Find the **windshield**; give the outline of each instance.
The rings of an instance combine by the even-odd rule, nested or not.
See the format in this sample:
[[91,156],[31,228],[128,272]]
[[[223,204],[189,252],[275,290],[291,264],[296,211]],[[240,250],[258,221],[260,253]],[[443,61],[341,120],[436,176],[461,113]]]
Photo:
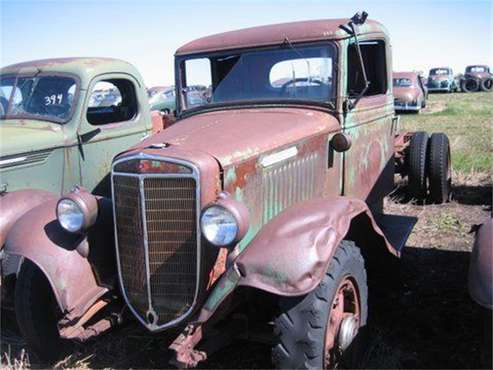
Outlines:
[[408,87],[412,86],[412,82],[410,79],[406,78],[394,78],[393,81],[393,86],[396,87]]
[[447,69],[433,69],[430,71],[430,75],[447,75],[449,74],[449,70]]
[[63,76],[0,76],[0,119],[14,118],[28,118],[48,120],[62,123],[68,121],[72,112],[72,108],[77,85],[74,78]]
[[181,69],[184,73],[180,90],[182,97],[182,110],[218,105],[249,103],[256,103],[297,102],[302,101],[328,104],[332,106],[335,95],[335,87],[333,83],[333,70],[335,63],[335,49],[333,45],[315,46],[292,46],[288,44],[281,48],[238,52],[233,52],[225,54],[191,58],[184,58],[179,61]]
[[488,72],[486,67],[480,66],[469,66],[468,68],[467,66],[466,72],[473,72],[477,73]]

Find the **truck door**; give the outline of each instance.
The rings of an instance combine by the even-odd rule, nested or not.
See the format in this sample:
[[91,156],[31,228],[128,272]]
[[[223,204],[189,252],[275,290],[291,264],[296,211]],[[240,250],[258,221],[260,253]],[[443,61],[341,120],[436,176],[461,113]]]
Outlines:
[[141,88],[138,81],[127,74],[105,74],[96,78],[91,82],[87,99],[83,110],[82,119],[78,134],[79,140],[82,185],[98,194],[110,194],[110,185],[109,174],[113,157],[120,152],[139,142],[149,132],[146,123],[147,112],[142,112],[148,105],[139,104],[139,92]]
[[[394,113],[391,77],[391,60],[389,47],[382,38],[377,40],[361,40],[360,44],[362,56],[366,71],[369,87],[356,105],[347,109],[345,114],[343,131],[351,138],[352,145],[350,149],[344,153],[344,173],[343,194],[365,200],[373,208],[380,208],[383,197],[391,191],[393,186],[394,165],[393,156],[393,141],[395,128],[393,122]],[[347,50],[347,95],[351,102],[364,89],[364,81],[360,62],[355,44],[350,44]]]

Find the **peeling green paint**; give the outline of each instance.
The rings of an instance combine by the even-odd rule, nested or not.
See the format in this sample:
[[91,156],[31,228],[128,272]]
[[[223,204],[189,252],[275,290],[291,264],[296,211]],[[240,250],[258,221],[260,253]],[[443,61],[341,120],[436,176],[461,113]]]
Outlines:
[[236,287],[240,279],[240,275],[238,274],[233,266],[222,276],[209,295],[205,304],[204,303],[204,308],[209,311],[214,311],[217,307],[227,295],[231,293]]

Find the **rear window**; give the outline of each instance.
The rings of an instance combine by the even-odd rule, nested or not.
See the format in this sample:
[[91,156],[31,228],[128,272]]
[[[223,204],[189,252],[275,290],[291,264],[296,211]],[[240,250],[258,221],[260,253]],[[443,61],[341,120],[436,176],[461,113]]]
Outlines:
[[412,86],[412,82],[410,79],[406,78],[394,78],[393,81],[393,86],[396,87],[408,87]]

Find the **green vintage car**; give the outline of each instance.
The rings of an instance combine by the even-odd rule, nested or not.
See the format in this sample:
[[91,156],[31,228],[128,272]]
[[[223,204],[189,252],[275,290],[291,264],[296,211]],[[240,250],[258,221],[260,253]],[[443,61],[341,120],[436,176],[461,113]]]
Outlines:
[[[112,159],[116,154],[135,144],[153,132],[153,122],[148,104],[147,94],[142,78],[134,66],[121,60],[102,58],[65,58],[26,62],[5,67],[0,72],[0,251],[4,246],[7,234],[19,218],[46,200],[58,196],[79,185],[98,195],[110,195],[109,173]],[[1,258],[2,266],[2,276],[10,276],[14,280],[20,262],[11,258]],[[9,279],[3,279],[2,296],[8,289]]]
[[176,108],[176,104],[175,91],[174,87],[153,87],[148,89],[149,101],[150,109],[160,111],[164,113],[169,114],[174,112]]

